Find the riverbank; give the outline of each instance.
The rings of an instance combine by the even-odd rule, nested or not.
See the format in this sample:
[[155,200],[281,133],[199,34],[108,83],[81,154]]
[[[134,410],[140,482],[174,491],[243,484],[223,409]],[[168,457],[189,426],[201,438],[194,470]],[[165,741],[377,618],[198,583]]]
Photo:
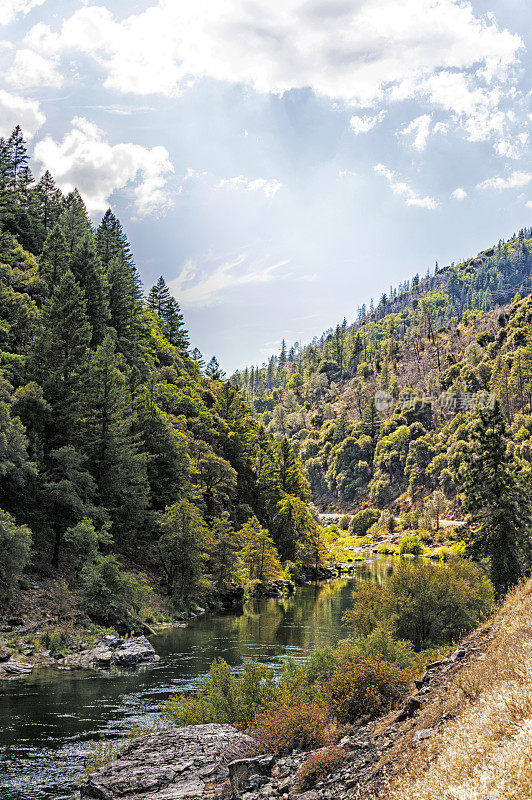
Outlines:
[[[341,731],[335,745],[335,754],[342,753],[334,768],[311,785],[301,785],[301,766],[325,751],[311,752],[294,751],[279,758],[273,754],[260,760],[232,763],[219,759],[216,787],[201,771],[176,775],[164,770],[164,748],[158,749],[168,732],[141,739],[128,747],[117,761],[97,772],[82,788],[82,798],[104,797],[115,800],[134,794],[137,799],[182,798],[177,785],[187,785],[188,797],[224,796],[252,800],[271,797],[341,800],[354,797],[365,799],[384,797],[394,800],[445,800],[452,785],[454,796],[491,798],[527,797],[532,771],[528,757],[524,757],[530,747],[532,679],[532,580],[511,593],[495,616],[472,633],[447,657],[431,665],[417,683],[416,690],[390,712],[351,731]],[[120,772],[120,783],[113,782],[118,768],[128,766]],[[193,735],[201,743],[202,725]],[[160,770],[154,778],[153,763]],[[142,760],[136,760],[135,752],[142,753]],[[97,794],[103,786],[107,794]],[[148,794],[142,787],[150,786]]]
[[[0,623],[0,681],[24,678],[41,669],[53,669],[64,672],[86,668],[102,669],[111,666],[135,666],[134,656],[117,664],[101,656],[100,650],[105,648],[105,639],[109,637],[132,643],[140,638],[128,633],[126,640],[113,628],[104,628],[76,611],[63,610],[61,615],[49,616],[53,608],[52,600],[59,582],[43,581],[19,590],[14,607],[18,607],[18,615],[8,614]],[[296,589],[322,581],[333,580],[353,574],[356,563],[343,563],[320,568],[300,577],[297,583],[284,579],[255,584],[252,592],[246,596],[244,587],[235,587],[218,597],[202,604],[192,603],[188,610],[175,613],[164,622],[136,623],[135,627],[151,636],[175,627],[185,627],[200,616],[210,613],[241,614],[245,603],[260,599],[281,599],[292,595]],[[149,649],[139,663],[150,663]]]
[[90,670],[35,669],[27,678],[3,682],[0,709],[0,783],[2,800],[70,800],[77,795],[77,780],[90,756],[92,744],[123,742],[132,727],[159,719],[159,703],[173,693],[191,691],[208,671],[213,660],[222,657],[236,670],[247,661],[256,660],[278,671],[287,656],[301,663],[317,648],[334,646],[348,634],[341,620],[346,610],[352,606],[352,590],[361,582],[384,584],[389,578],[392,560],[381,556],[356,564],[356,576],[304,587],[281,599],[249,600],[240,614],[201,614],[180,625],[167,628],[150,638],[160,661],[133,669],[118,668]]

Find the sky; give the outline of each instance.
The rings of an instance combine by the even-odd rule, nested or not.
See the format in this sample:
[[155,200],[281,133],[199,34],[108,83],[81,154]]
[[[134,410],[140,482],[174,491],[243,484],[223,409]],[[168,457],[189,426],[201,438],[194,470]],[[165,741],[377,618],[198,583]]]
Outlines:
[[526,0],[183,0],[0,0],[0,135],[8,135],[18,122],[23,126],[37,178],[48,168],[63,191],[79,188],[95,225],[109,206],[120,219],[132,245],[139,271],[147,290],[162,273],[182,308],[193,342],[208,360],[215,353],[227,372],[263,361],[279,349],[281,341],[305,343],[343,319],[354,320],[359,306],[415,274],[468,257],[532,223],[532,174],[530,129],[532,121],[532,2]]

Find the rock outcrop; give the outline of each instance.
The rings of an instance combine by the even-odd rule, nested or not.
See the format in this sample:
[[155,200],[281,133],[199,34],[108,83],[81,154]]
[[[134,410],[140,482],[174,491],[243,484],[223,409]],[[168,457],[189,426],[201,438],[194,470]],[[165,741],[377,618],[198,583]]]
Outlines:
[[95,647],[80,654],[73,654],[65,657],[62,663],[63,667],[88,667],[107,668],[113,666],[134,667],[140,664],[152,663],[159,660],[152,645],[145,636],[128,639],[122,639],[112,635],[106,635]]
[[114,761],[92,774],[81,788],[81,800],[123,800],[194,800],[198,798],[231,796],[232,792],[229,783],[229,764],[240,757],[250,755],[254,749],[252,739],[228,725],[209,724],[177,728],[139,738],[127,746]]

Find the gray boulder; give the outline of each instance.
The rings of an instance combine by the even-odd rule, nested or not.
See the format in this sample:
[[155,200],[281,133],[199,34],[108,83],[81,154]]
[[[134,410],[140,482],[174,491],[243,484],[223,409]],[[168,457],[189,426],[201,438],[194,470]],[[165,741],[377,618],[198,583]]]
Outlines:
[[81,788],[82,800],[177,800],[193,800],[223,794],[223,787],[227,785],[228,792],[229,763],[241,756],[250,755],[254,746],[252,739],[227,725],[209,724],[177,728],[142,737],[129,744],[116,759],[91,775]]
[[31,674],[33,669],[32,665],[27,663],[22,662],[12,659],[8,661],[3,663],[3,670],[9,675],[17,676],[18,675],[23,676]]

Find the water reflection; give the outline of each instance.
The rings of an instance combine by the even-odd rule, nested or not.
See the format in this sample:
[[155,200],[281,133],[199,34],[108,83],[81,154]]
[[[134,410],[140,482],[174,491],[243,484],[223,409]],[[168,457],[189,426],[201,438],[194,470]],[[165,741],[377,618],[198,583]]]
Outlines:
[[41,670],[23,681],[1,685],[0,723],[0,797],[4,800],[69,800],[77,795],[72,777],[81,767],[89,742],[103,734],[107,737],[120,737],[130,723],[156,716],[158,703],[173,691],[191,688],[198,676],[206,672],[214,658],[220,657],[236,668],[249,658],[278,667],[286,656],[303,660],[314,648],[336,643],[348,633],[341,623],[342,613],[351,605],[351,594],[357,583],[372,582],[382,586],[391,573],[393,562],[390,558],[380,557],[356,565],[356,575],[299,590],[292,597],[281,600],[264,600],[247,603],[241,616],[208,616],[197,618],[186,628],[172,628],[152,640],[162,661],[138,671],[113,670],[106,672],[79,671],[62,673],[52,670]]

